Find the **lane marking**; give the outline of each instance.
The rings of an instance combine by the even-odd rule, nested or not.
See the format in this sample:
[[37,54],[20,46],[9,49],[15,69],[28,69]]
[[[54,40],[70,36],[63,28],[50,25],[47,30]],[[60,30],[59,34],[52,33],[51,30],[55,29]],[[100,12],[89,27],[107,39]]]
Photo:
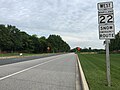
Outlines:
[[80,61],[77,54],[76,55],[78,66],[78,70],[79,70],[82,83],[82,86],[83,90],[89,90],[88,84],[86,80],[86,78],[83,71]]
[[55,60],[56,59],[52,59],[52,60],[41,63],[34,66],[28,68],[14,73],[3,77],[1,79],[0,77],[0,82],[2,80],[10,77],[21,73],[29,70],[39,66],[50,62]]

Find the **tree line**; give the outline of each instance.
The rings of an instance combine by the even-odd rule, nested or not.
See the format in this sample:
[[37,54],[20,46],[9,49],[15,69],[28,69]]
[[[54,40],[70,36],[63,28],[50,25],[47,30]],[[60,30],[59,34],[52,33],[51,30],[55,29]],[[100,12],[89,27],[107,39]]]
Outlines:
[[[120,31],[115,35],[115,39],[111,39],[110,42],[110,48],[109,46],[111,53],[113,52],[120,53]],[[92,52],[105,53],[105,50],[103,49],[91,49],[91,47],[87,48],[83,48],[83,50],[81,47],[80,52]],[[76,52],[78,47],[74,48],[70,50],[72,52]],[[105,45],[105,40],[104,43]]]
[[120,53],[120,31],[115,35],[115,39],[111,39],[110,42],[110,51],[119,51]]
[[51,35],[47,38],[43,36],[39,38],[39,37],[36,36],[38,35],[30,35],[25,32],[20,30],[14,26],[10,25],[4,26],[6,25],[0,25],[0,52],[6,51],[7,52],[19,52],[34,53],[40,53],[55,52],[53,53],[62,52],[68,52],[70,50],[70,46],[64,41],[62,39],[59,35]]
[[[100,53],[104,53],[106,51],[103,49],[92,49],[91,47],[85,48],[87,47],[83,48],[77,47],[72,49],[69,51],[74,52],[95,52]],[[80,50],[76,49],[79,48],[80,48]]]

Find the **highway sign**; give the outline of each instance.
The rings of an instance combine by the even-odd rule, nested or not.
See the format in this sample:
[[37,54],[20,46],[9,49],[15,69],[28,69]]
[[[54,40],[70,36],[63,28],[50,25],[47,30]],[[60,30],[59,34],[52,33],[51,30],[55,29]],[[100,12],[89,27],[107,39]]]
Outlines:
[[101,2],[103,3],[99,3],[97,4],[98,10],[99,10],[112,9],[113,7],[113,2]]
[[110,63],[109,48],[109,39],[111,39],[115,38],[115,34],[114,19],[113,4],[113,2],[101,2],[103,3],[99,3],[97,4],[98,10],[98,16],[99,30],[99,39],[105,39],[106,43],[106,47],[105,45],[106,49],[106,70],[107,72],[106,71],[107,79],[108,86],[111,86],[111,82],[110,71]]
[[114,27],[115,29],[114,25],[102,25],[104,26],[100,25],[99,26],[99,39],[114,39],[115,37],[115,32],[114,29],[115,31]]
[[98,15],[105,14],[113,14],[113,12],[114,14],[113,9],[109,9],[107,10],[100,10],[98,11]]
[[114,39],[115,38],[115,34],[114,19],[114,15],[113,6],[113,2],[104,2],[96,4],[98,5],[98,17],[99,31],[99,39]]
[[[111,24],[107,25],[102,25],[104,26],[100,25],[99,26],[99,30],[101,31],[114,31],[114,25],[113,24],[109,25]],[[110,32],[108,32],[108,33],[109,33]]]
[[82,49],[79,47],[77,47],[77,50],[80,51]]
[[108,14],[99,14],[98,17],[98,23],[101,24],[113,24],[114,22],[114,14],[112,13]]

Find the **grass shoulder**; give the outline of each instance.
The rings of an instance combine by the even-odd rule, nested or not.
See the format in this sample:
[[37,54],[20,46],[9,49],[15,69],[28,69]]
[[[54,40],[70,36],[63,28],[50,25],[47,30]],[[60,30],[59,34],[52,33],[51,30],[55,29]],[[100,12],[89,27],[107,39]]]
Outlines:
[[33,56],[37,56],[44,55],[42,56],[49,54],[47,53],[40,54],[28,53],[21,53],[23,54],[19,53],[3,53],[5,54],[0,54],[0,59],[9,58],[13,58],[26,57]]
[[107,86],[106,73],[105,55],[106,54],[82,54],[78,53],[79,58],[84,72],[85,74],[85,76],[87,80],[88,84],[90,88],[90,90],[120,90],[120,54],[111,54],[110,57],[111,61],[110,59],[111,63],[111,76],[112,86],[110,87]]

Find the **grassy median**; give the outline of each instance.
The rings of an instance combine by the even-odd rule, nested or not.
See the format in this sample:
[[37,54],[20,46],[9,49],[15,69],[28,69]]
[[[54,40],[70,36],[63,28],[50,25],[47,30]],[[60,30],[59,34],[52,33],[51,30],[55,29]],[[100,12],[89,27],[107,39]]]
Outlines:
[[87,80],[88,84],[90,88],[90,90],[120,90],[120,54],[112,54],[110,55],[111,63],[111,78],[112,86],[110,87],[107,86],[106,75],[106,68],[105,59],[105,55],[103,54],[82,54],[78,53],[78,55],[80,59],[81,64]]
[[[0,57],[5,57],[16,56],[20,56],[20,53],[6,53],[4,54],[0,54]],[[46,55],[44,54],[40,54],[28,53],[22,53],[22,56],[31,56],[42,55]]]

